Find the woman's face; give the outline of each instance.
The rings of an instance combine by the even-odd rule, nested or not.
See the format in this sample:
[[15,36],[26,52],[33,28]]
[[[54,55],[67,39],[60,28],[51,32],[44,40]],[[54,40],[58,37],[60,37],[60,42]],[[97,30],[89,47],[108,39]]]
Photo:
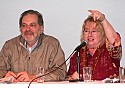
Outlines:
[[98,27],[97,27],[95,22],[87,22],[85,25],[85,29],[83,31],[83,40],[89,41],[88,42],[88,46],[87,44],[88,48],[96,48],[100,45],[101,39],[101,32]]

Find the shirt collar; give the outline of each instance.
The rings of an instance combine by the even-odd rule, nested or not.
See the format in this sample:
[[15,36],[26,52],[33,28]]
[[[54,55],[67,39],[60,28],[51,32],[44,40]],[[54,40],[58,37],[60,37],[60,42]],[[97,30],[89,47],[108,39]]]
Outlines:
[[37,46],[38,42],[38,39],[35,44],[31,47],[30,48],[25,40],[25,43],[24,44],[26,49],[30,51],[30,52]]

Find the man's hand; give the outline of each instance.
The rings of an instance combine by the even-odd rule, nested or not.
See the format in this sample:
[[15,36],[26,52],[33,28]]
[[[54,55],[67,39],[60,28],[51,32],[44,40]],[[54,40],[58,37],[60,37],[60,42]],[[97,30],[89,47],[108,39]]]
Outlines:
[[30,75],[26,72],[21,72],[17,74],[12,73],[14,72],[9,71],[6,75],[5,78],[11,77],[15,78],[13,80],[13,82],[29,82],[37,76],[35,75]]
[[11,71],[9,71],[4,78],[6,78],[13,77],[13,81],[16,82],[16,74],[15,74]]
[[35,75],[30,75],[26,72],[22,72],[18,73],[16,77],[17,77],[17,82],[29,82],[37,76]]

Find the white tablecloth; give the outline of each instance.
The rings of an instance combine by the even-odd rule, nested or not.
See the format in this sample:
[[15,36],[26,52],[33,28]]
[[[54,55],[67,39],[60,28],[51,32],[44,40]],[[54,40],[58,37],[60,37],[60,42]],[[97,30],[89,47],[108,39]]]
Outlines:
[[[39,83],[35,83],[33,82],[30,86],[30,88],[125,88],[125,83],[104,83],[97,81],[99,82],[92,82],[88,83],[80,82],[72,82],[65,81],[61,82],[49,82]],[[21,83],[22,82],[18,83],[4,84],[0,83],[0,88],[28,88],[29,82],[23,82]]]

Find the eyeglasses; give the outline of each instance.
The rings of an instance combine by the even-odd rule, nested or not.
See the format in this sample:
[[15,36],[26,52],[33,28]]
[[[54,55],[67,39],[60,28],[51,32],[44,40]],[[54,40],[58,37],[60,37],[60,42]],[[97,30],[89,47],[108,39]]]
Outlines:
[[95,35],[99,32],[101,31],[95,30],[92,31],[88,30],[84,30],[84,32],[83,30],[84,34],[89,34],[90,33],[94,35]]

